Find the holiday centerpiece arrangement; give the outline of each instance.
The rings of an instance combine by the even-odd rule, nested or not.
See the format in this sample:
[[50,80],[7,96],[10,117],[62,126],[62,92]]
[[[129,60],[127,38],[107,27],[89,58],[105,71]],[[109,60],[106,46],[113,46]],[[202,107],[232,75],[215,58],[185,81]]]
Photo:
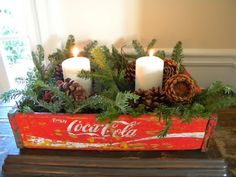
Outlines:
[[134,53],[127,53],[124,46],[119,50],[113,46],[109,48],[94,41],[89,42],[79,54],[74,37],[70,34],[64,48],[59,49],[45,59],[43,47],[39,45],[36,52],[32,52],[32,56],[35,67],[33,71],[28,72],[27,78],[18,78],[21,82],[25,82],[25,90],[13,89],[1,95],[1,99],[5,101],[12,99],[17,99],[17,111],[8,114],[18,147],[25,148],[68,149],[99,150],[178,150],[199,149],[206,150],[208,140],[216,124],[217,117],[215,113],[219,110],[236,104],[236,97],[229,86],[217,81],[205,89],[201,89],[182,64],[183,54],[182,43],[178,42],[175,46],[171,55],[166,57],[165,51],[155,51],[151,50],[156,43],[155,39],[151,40],[146,49],[136,40],[132,41]]

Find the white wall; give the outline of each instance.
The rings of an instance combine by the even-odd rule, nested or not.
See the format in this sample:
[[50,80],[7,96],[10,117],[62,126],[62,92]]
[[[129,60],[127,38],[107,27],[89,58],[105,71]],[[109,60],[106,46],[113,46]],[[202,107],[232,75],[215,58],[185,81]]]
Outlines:
[[73,34],[80,42],[92,39],[98,40],[104,44],[116,44],[116,46],[121,46],[125,44],[130,44],[132,39],[140,39],[145,45],[151,38],[157,38],[158,42],[157,48],[166,48],[169,52],[178,40],[182,41],[184,45],[185,58],[184,63],[194,77],[202,87],[206,87],[212,82],[216,80],[221,80],[232,85],[236,88],[236,70],[235,66],[236,60],[236,0],[180,0],[176,1],[170,0],[92,0],[36,0],[42,41],[48,53],[52,52],[57,47],[59,47],[69,34]]
[[36,0],[41,29],[42,40],[45,45],[53,38],[57,37],[65,39],[68,34],[73,34],[81,40],[94,39],[107,43],[115,43],[121,40],[128,41],[131,39],[137,38],[145,42],[153,38],[158,38],[158,47],[167,48],[173,47],[176,41],[180,40],[185,44],[185,48],[216,49],[236,49],[236,25],[235,21],[236,17],[236,0],[180,0],[176,1],[172,0]]
[[[121,46],[128,43],[133,39],[140,39],[145,45],[151,38],[157,38],[158,42],[157,48],[167,48],[167,51],[171,49],[178,40],[182,41],[184,45],[185,57],[185,63],[187,67],[202,87],[207,87],[213,80],[222,80],[233,85],[236,89],[235,73],[236,51],[236,0],[180,0],[176,1],[172,0],[29,0],[36,13],[32,15],[35,20],[32,24],[35,28],[40,27],[36,31],[39,35],[34,41],[40,41],[44,46],[47,53],[50,53],[62,45],[68,35],[73,34],[81,43],[91,39],[98,40],[104,44],[116,44],[116,46]],[[33,13],[29,11],[29,16]]]

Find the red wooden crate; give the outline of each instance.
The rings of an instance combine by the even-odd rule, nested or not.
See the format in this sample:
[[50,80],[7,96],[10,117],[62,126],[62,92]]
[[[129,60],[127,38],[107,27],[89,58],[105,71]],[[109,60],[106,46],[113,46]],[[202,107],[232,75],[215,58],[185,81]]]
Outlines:
[[65,114],[37,113],[17,113],[9,114],[10,123],[13,130],[18,147],[23,148],[63,149],[99,150],[193,150],[200,149],[205,152],[206,150],[208,140],[211,135],[213,130],[216,125],[217,116],[215,114],[214,119],[194,118],[191,123],[184,123],[177,117],[173,116],[172,118],[173,122],[172,127],[169,131],[166,137],[162,138],[158,137],[159,132],[163,129],[165,125],[164,121],[160,120],[153,115],[143,115],[135,118],[127,115],[122,115],[115,121],[110,124],[103,123],[96,121],[96,114],[75,114],[77,115]]

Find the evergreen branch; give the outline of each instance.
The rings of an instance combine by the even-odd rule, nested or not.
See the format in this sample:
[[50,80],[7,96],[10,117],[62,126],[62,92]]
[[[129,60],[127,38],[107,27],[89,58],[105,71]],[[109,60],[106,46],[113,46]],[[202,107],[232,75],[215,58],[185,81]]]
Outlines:
[[96,117],[98,121],[105,122],[107,122],[107,120],[111,121],[115,120],[120,116],[121,112],[115,108],[113,107],[109,107],[109,109],[97,115],[97,117]]
[[176,63],[180,65],[181,63],[182,65],[182,60],[184,57],[183,53],[182,42],[180,41],[178,41],[173,50],[172,55],[172,59],[176,61]]
[[81,71],[78,75],[78,77],[86,79],[92,78],[90,79],[100,79],[106,81],[111,81],[113,80],[111,75],[109,75],[101,71],[96,71],[94,72],[82,70]]
[[20,111],[20,112],[27,113],[33,113],[34,111],[32,108],[26,105],[27,106],[23,106],[21,110]]
[[72,50],[71,49],[75,46],[75,39],[73,35],[69,35],[67,39],[66,45],[65,48],[68,52]]
[[184,58],[183,52],[182,43],[181,41],[178,41],[173,50],[172,55],[173,56],[171,56],[173,60],[175,60],[178,65],[179,71],[180,74],[184,72],[184,68],[182,63],[182,59]]
[[44,59],[44,50],[42,46],[40,45],[37,46],[37,50],[36,52],[32,52],[32,56],[33,62],[35,66],[36,71],[36,75],[38,78],[39,79],[45,81],[45,67],[43,63]]
[[230,86],[224,84],[220,81],[216,81],[212,83],[208,88],[204,94],[204,96],[208,96],[207,97],[211,96],[215,96],[221,94],[228,94],[232,93],[232,90]]
[[131,108],[132,109],[129,105],[130,101],[132,101],[136,102],[139,98],[139,96],[133,93],[129,92],[119,92],[116,97],[115,103],[118,108],[119,108],[121,112],[125,114],[130,112]]
[[128,62],[122,54],[113,46],[112,47],[112,55],[111,53],[112,67],[113,69],[117,70],[118,73],[127,68]]
[[168,132],[172,126],[173,123],[172,118],[167,116],[168,115],[163,115],[162,119],[165,121],[165,125],[164,129],[160,131],[158,137],[161,138],[165,137],[168,133]]
[[23,91],[16,89],[12,89],[8,91],[3,93],[3,94],[0,95],[0,100],[4,101],[5,103],[7,102],[11,102],[9,101],[14,100],[19,97],[22,96],[23,92]]
[[88,109],[97,110],[103,110],[103,111],[108,109],[108,107],[112,107],[114,105],[114,101],[110,99],[100,95],[96,95],[91,97],[90,97],[84,101],[80,103],[80,104],[76,110],[73,112],[76,113],[83,111],[82,110],[86,109],[90,108]]
[[60,91],[57,87],[53,85],[49,85],[44,83],[41,81],[37,81],[35,84],[36,86],[41,88],[42,89],[47,90],[52,92],[58,100],[58,104],[62,104],[63,103],[65,111],[69,113],[70,113],[74,112],[75,108],[76,110],[78,106],[74,99],[70,96],[66,95],[64,92]]
[[156,39],[152,39],[148,45],[147,47],[146,54],[150,51],[149,50],[153,48],[156,43],[157,40]]
[[103,49],[100,47],[98,47],[92,50],[92,58],[93,56],[92,62],[96,64],[100,69],[104,69],[106,66],[107,65],[106,60],[106,55],[104,53]]
[[138,58],[144,56],[146,56],[147,53],[145,51],[143,47],[137,40],[133,40],[132,43],[132,44],[134,48]]
[[95,40],[96,41],[92,41],[87,44],[83,49],[82,55],[86,57],[91,58],[92,57],[91,54],[92,50],[97,46],[98,42]]
[[206,107],[207,111],[211,113],[213,113],[221,109],[223,109],[231,106],[236,105],[236,98],[235,96],[233,97],[222,97],[217,100],[207,104]]
[[154,55],[162,59],[165,59],[166,57],[165,51],[163,50],[158,50]]
[[[36,105],[45,109],[49,111],[50,112],[55,113],[60,112],[60,111],[62,108],[62,102],[63,104],[62,100],[55,101],[54,103],[48,103],[42,100],[38,100],[38,96],[35,92],[31,90],[27,90],[27,92],[26,92],[29,97],[30,95],[30,98]],[[23,111],[25,111],[25,108],[27,107],[23,107]],[[29,109],[28,107],[27,112]]]
[[54,53],[49,55],[48,58],[48,59],[52,64],[56,66],[57,65],[63,62],[67,57],[67,55],[68,55],[66,50],[57,49],[55,53],[54,51]]

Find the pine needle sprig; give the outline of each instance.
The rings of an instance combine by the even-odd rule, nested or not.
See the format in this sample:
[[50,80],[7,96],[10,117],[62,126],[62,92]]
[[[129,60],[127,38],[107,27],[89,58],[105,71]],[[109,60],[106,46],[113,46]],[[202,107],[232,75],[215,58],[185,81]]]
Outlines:
[[68,52],[70,52],[75,45],[75,39],[73,35],[69,35],[67,39],[66,45],[65,48],[67,51]]
[[140,42],[136,40],[133,40],[132,43],[133,48],[134,48],[137,55],[137,58],[144,56],[146,56],[146,52]]
[[165,59],[166,57],[165,51],[163,50],[158,50],[157,53],[156,51],[154,55],[162,59]]
[[88,58],[92,58],[92,57],[91,53],[94,48],[98,45],[98,42],[95,40],[90,42],[83,48],[83,51],[81,52],[82,56],[84,56]]
[[120,53],[114,46],[112,46],[112,50],[111,54],[112,66],[113,64],[112,68],[116,70],[117,70],[118,74],[119,73],[126,69],[128,64],[128,60],[126,59],[124,55],[123,56],[121,51]]
[[178,41],[174,47],[171,58],[177,62],[175,63],[182,64],[182,60],[184,57],[183,53],[182,42],[180,41]]
[[229,94],[233,92],[230,86],[225,84],[222,84],[224,83],[220,81],[216,81],[212,83],[204,93],[204,96],[210,97],[208,96],[214,96],[220,94]]
[[73,35],[69,35],[67,39],[65,47],[61,49],[56,49],[56,52],[53,53],[48,56],[48,60],[51,62],[52,66],[56,66],[61,63],[66,59],[74,56],[73,55],[71,52],[72,49],[75,45],[75,39]]
[[206,107],[207,111],[210,113],[214,113],[219,110],[222,109],[227,108],[231,106],[236,105],[236,97],[219,97],[221,98],[217,98],[217,101],[213,101],[213,102],[207,104]]
[[102,47],[97,47],[96,49],[95,47],[92,51],[92,55],[93,59],[91,61],[95,64],[101,69],[105,69],[105,66],[107,70],[108,66],[107,68],[107,60],[106,56],[107,57],[104,51],[104,48]]
[[53,66],[56,66],[61,63],[67,58],[68,58],[68,54],[67,50],[60,49],[56,49],[56,52],[53,53],[48,56],[48,60],[52,63]]
[[182,42],[180,41],[178,41],[174,47],[171,58],[174,60],[175,60],[179,67],[179,73],[183,73],[184,69],[182,65],[183,61],[182,63],[182,60],[184,57],[182,45]]
[[44,50],[42,46],[40,45],[37,46],[37,50],[36,52],[32,52],[32,56],[33,62],[35,66],[35,71],[37,78],[44,81],[46,80],[45,67],[43,62],[44,60]]

